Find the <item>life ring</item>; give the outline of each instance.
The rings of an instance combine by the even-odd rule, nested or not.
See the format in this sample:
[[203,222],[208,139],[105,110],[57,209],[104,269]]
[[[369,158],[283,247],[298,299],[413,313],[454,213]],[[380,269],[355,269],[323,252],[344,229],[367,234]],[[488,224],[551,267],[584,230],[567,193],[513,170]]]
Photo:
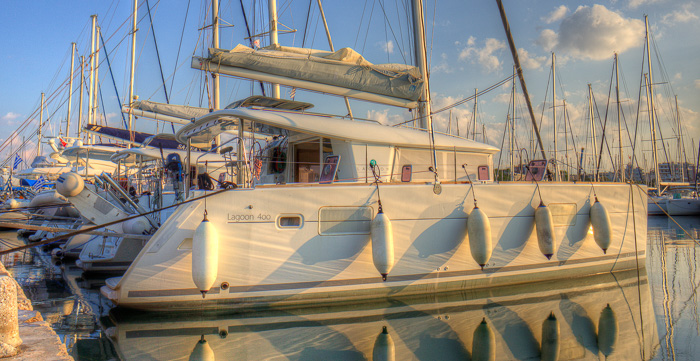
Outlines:
[[277,147],[272,149],[272,155],[270,159],[270,171],[273,173],[280,173],[284,172],[286,168],[287,154],[279,147]]

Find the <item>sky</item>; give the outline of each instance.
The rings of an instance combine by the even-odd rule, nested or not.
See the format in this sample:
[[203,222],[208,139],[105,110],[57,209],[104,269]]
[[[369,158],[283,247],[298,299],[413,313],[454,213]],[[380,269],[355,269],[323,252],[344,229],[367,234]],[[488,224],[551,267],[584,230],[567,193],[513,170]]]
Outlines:
[[[627,160],[636,128],[639,158],[649,162],[650,136],[646,97],[642,81],[645,33],[644,15],[648,15],[652,38],[651,54],[656,107],[668,158],[677,160],[678,148],[674,95],[677,99],[687,160],[693,162],[700,137],[700,5],[698,0],[528,1],[503,0],[546,151],[553,152],[553,109],[557,111],[557,148],[560,154],[569,149],[568,162],[575,158],[574,149],[590,155],[590,127],[588,117],[588,83],[594,94],[599,141],[605,119],[609,146],[618,147],[613,56],[618,53],[623,147]],[[91,14],[96,14],[105,41],[112,76],[102,56],[99,78],[101,86],[100,115],[111,126],[124,126],[118,103],[125,102],[129,80],[131,1],[107,1],[70,0],[59,2],[35,2],[4,0],[0,16],[0,140],[5,141],[25,120],[30,122],[13,145],[36,136],[41,92],[47,93],[45,117],[51,119],[43,133],[65,135],[71,42],[76,42],[78,55],[89,55]],[[425,21],[433,112],[450,106],[498,83],[512,75],[514,65],[495,1],[425,0]],[[204,73],[190,68],[191,55],[203,55],[210,44],[210,1],[172,0],[139,0],[135,93],[141,98],[165,103],[164,87],[171,103],[208,107]],[[334,48],[352,47],[373,63],[413,63],[409,18],[410,3],[399,1],[360,0],[323,2]],[[530,122],[518,84],[514,117],[510,107],[512,82],[478,96],[476,138],[505,149],[509,145],[502,141],[507,118],[515,117],[516,148],[530,151]],[[277,1],[281,29],[290,30],[278,36],[282,45],[330,49],[315,0]],[[221,48],[233,48],[237,43],[249,44],[245,20],[255,38],[266,44],[267,3],[243,0],[247,18],[243,18],[240,2],[220,0]],[[474,101],[468,101],[433,116],[437,131],[465,134],[474,115]],[[353,115],[391,124],[411,119],[410,111],[351,99]],[[226,104],[261,91],[250,81],[223,77],[221,103]],[[339,114],[346,113],[343,99],[298,90],[295,99],[316,104],[315,111]],[[70,133],[74,137],[78,118],[78,77],[76,71]],[[135,129],[150,132],[173,130],[146,119],[137,119]],[[556,107],[552,102],[552,52],[556,58]],[[282,87],[282,96],[289,99],[290,89]],[[565,109],[567,114],[566,134],[562,121]],[[0,150],[0,157],[7,157],[8,148]],[[151,21],[146,10],[149,5]]]

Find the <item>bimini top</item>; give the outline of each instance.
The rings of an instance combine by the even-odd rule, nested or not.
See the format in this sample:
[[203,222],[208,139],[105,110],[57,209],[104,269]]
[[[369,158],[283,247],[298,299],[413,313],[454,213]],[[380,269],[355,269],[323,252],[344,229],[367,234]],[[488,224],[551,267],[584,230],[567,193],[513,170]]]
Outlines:
[[[368,144],[392,145],[400,147],[423,148],[430,148],[429,134],[423,130],[409,128],[388,126],[368,121],[355,121],[328,116],[286,111],[252,108],[238,108],[234,109],[226,109],[210,113],[198,119],[194,123],[184,126],[176,135],[178,141],[186,144],[189,137],[194,144],[208,144],[216,135],[237,129],[238,125],[238,118],[257,123],[292,131],[326,138],[337,139]],[[435,144],[436,149],[466,151],[471,152],[492,154],[498,152],[498,148],[471,140],[443,134],[434,134]]]

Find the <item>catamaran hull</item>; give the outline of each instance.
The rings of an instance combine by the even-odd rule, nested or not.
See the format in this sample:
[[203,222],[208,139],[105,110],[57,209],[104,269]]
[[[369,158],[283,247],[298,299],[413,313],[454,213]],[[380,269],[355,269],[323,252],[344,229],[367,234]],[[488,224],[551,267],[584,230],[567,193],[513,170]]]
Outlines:
[[[441,195],[435,195],[431,184],[379,184],[384,213],[392,220],[395,263],[385,283],[373,265],[369,225],[377,210],[377,191],[372,184],[340,185],[294,185],[232,190],[207,199],[206,208],[209,220],[216,226],[220,237],[218,277],[204,299],[192,280],[191,271],[192,237],[206,207],[203,200],[181,206],[149,241],[122,278],[102,288],[102,293],[120,306],[148,310],[170,310],[200,308],[225,309],[316,305],[325,302],[349,302],[353,300],[483,288],[582,276],[644,267],[645,257],[647,203],[645,189],[622,184],[595,184],[545,183],[540,185],[542,200],[552,210],[556,250],[550,261],[540,252],[535,231],[534,212],[540,201],[535,184],[443,184]],[[479,207],[490,219],[494,252],[483,270],[472,257],[467,234],[467,217],[474,205],[472,191],[476,194]],[[610,214],[612,242],[606,254],[595,243],[589,217],[594,192]]]

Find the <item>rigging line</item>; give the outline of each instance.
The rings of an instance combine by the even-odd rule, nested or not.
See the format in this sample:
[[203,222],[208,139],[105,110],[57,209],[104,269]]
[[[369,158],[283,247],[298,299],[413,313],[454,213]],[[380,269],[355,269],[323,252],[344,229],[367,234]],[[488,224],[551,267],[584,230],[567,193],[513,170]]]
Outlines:
[[174,84],[175,76],[178,66],[179,58],[182,47],[185,29],[188,17],[190,5],[191,5],[191,0],[188,0],[188,1],[185,14],[185,19],[183,23],[181,34],[178,46],[178,49],[175,61],[175,65],[176,69],[173,70],[173,75],[171,79],[170,90],[171,95],[172,93]]
[[467,102],[474,100],[475,97],[483,95],[493,90],[514,79],[514,75],[511,75],[495,84],[494,84],[483,90],[477,93],[477,95],[472,95],[468,97],[456,102],[452,104],[432,112],[432,114],[437,114],[453,108]]
[[[146,0],[146,6],[148,14],[150,24],[151,32],[153,36],[153,39],[157,58],[162,82],[163,89],[167,104],[170,104],[170,101],[166,85],[166,81],[164,77],[163,69],[159,53],[159,51],[153,24],[151,13],[151,8],[148,0]],[[171,127],[174,134],[175,130],[173,123],[171,123]],[[158,2],[156,6],[160,3]]]
[[[121,114],[125,129],[128,128],[127,121],[122,111],[121,113],[122,104],[119,95],[118,89],[116,85],[116,82],[114,78],[112,69],[111,64],[109,58],[108,51],[105,50],[104,52],[108,68],[112,81],[117,98],[118,105],[120,110],[119,113]],[[102,49],[106,49],[106,45],[102,36],[102,32],[100,32],[100,39],[102,42]],[[101,86],[100,91],[101,93]],[[104,110],[104,103],[103,108]]]
[[[246,11],[244,7],[243,0],[240,0],[241,9],[247,34],[249,39],[249,42],[252,49],[253,46],[253,41],[247,17],[247,15]],[[263,96],[265,96],[265,90],[263,82],[258,82],[259,85]],[[304,36],[305,37],[306,35],[306,31],[305,29]]]
[[[438,0],[435,0],[434,5],[432,24],[431,34],[430,55],[429,59],[428,60],[428,67],[429,71],[431,69],[433,50],[434,41],[435,29],[435,19],[437,11],[437,4]],[[430,74],[430,71],[427,73]]]
[[[387,24],[390,30],[393,37],[396,42],[398,47],[400,47],[400,44],[397,38],[393,28],[386,13],[383,2],[385,0],[379,0],[378,2],[382,11],[382,13],[384,16],[385,21],[384,24],[386,30],[386,28]],[[405,64],[406,60],[404,56],[404,52],[399,48],[399,51],[402,56],[404,62]],[[385,30],[385,38],[387,35]]]
[[541,113],[540,117],[540,121],[538,126],[541,130],[544,117],[544,113],[546,105],[547,100],[549,95],[549,92],[548,92],[551,79],[552,79],[552,68],[550,65],[550,70],[547,79],[547,83],[546,85],[544,98],[543,100]]
[[[597,107],[597,102],[595,99],[595,95],[593,95],[593,100],[594,108],[598,117],[598,124],[601,129],[603,128],[603,122],[602,122],[598,106]],[[603,138],[601,138],[601,154],[602,152],[602,148],[604,143],[609,153],[610,154],[611,154],[610,150],[609,145],[607,142],[603,143]],[[596,166],[596,177],[597,177],[599,170],[599,166],[600,165]],[[599,157],[603,157],[600,155],[599,153]]]
[[358,27],[358,29],[353,47],[357,50],[357,46],[360,33],[359,29],[360,29],[364,20],[364,16],[366,12],[367,4],[368,0],[365,0],[365,2],[363,6],[362,13]]
[[604,144],[607,147],[608,153],[610,156],[611,164],[615,164],[613,162],[612,155],[609,148],[605,135],[606,135],[606,130],[608,115],[609,108],[612,91],[612,85],[613,81],[612,81],[614,74],[614,68],[613,68],[610,79],[609,84],[609,89],[605,111],[605,117],[603,122],[601,125],[602,130],[600,150],[596,168],[596,179],[599,174],[599,170],[602,161],[603,149]]
[[362,51],[360,52],[364,53],[367,42],[367,38],[369,34],[369,29],[371,25],[371,21],[373,16],[374,8],[376,2],[373,2],[372,7],[369,13],[370,15],[368,20],[367,29],[362,47]]
[[[305,45],[306,38],[308,30],[309,22],[309,20],[311,16],[312,6],[312,1],[314,0],[309,0],[309,4],[306,15],[304,30],[304,34],[303,32],[301,47],[303,48]],[[241,1],[241,6],[242,4],[242,0]],[[249,31],[249,35],[250,37],[250,33]]]

